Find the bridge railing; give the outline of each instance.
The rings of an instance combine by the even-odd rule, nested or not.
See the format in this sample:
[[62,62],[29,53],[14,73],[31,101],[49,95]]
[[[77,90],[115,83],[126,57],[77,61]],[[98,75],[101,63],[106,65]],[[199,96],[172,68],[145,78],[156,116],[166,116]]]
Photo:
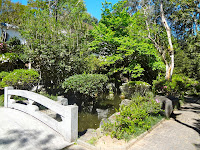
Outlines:
[[[24,112],[38,119],[59,133],[64,137],[67,142],[74,142],[78,137],[78,106],[71,105],[65,106],[62,105],[42,95],[32,92],[24,90],[18,90],[14,89],[11,87],[5,87],[4,92],[4,107],[16,109]],[[63,121],[59,122],[58,121],[39,111],[39,108],[35,105],[33,105],[34,101],[44,106],[53,111],[61,116],[62,120]],[[10,99],[12,95],[20,96],[28,99],[28,105],[25,105],[17,103],[14,99]]]

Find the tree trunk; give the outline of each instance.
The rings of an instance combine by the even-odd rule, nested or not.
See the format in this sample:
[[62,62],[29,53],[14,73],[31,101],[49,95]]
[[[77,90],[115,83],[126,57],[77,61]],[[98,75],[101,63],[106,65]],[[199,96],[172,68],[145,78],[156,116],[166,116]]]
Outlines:
[[163,0],[161,0],[160,7],[161,19],[164,26],[166,30],[168,38],[169,48],[169,53],[171,60],[169,64],[166,64],[166,77],[165,75],[166,80],[172,79],[171,78],[173,73],[174,67],[174,53],[173,46],[171,38],[171,30],[168,24],[167,23],[164,13],[163,6]]

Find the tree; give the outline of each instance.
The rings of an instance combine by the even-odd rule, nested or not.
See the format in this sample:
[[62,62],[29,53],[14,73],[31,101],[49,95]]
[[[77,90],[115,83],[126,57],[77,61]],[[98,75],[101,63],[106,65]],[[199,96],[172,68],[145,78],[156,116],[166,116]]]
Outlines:
[[[140,11],[144,14],[146,26],[146,30],[148,31],[148,35],[147,36],[152,42],[153,43],[160,54],[166,66],[166,73],[165,77],[167,80],[171,79],[173,73],[174,67],[174,50],[172,42],[171,29],[167,20],[163,6],[164,4],[162,0],[158,1],[153,1],[147,0],[141,1],[129,0],[126,5],[126,7],[128,7],[130,11],[129,11],[131,15],[134,13],[138,11]],[[160,38],[158,33],[161,32],[158,30],[162,30],[163,31],[162,27],[160,27],[161,23],[162,23],[165,29],[166,35],[167,33],[168,44],[166,43],[166,39]],[[165,3],[166,5],[169,3]]]
[[22,21],[22,16],[26,8],[26,6],[19,3],[14,3],[10,1],[12,0],[0,0],[0,9],[1,7],[0,16],[0,22],[3,23],[8,23],[14,25],[19,25]]
[[128,12],[128,9],[124,8],[124,2],[120,2],[113,6],[112,7],[111,3],[106,2],[103,6],[102,18],[97,26],[95,26],[91,34],[93,35],[94,41],[91,42],[91,47],[94,53],[98,54],[100,60],[102,60],[102,64],[106,69],[111,76],[115,76],[116,80],[120,79],[119,78],[119,74],[124,73],[122,74],[128,75],[129,79],[135,79],[141,77],[144,75],[153,75],[149,77],[146,76],[146,80],[148,78],[148,81],[154,78],[157,71],[162,69],[163,65],[161,60],[154,46],[149,39],[145,38],[146,32],[144,28],[145,26],[143,18],[141,20],[142,14],[138,12],[131,17]]
[[83,22],[83,17],[86,12],[85,6],[82,1],[75,0],[67,1],[62,1],[58,3],[57,10],[57,16],[55,17],[53,13],[50,12],[55,12],[52,7],[47,4],[46,1],[42,1],[38,0],[33,2],[29,0],[29,6],[32,9],[28,9],[24,17],[24,21],[21,27],[21,32],[23,36],[27,41],[27,45],[25,48],[25,53],[29,56],[29,60],[32,64],[34,68],[38,69],[41,73],[42,82],[50,92],[55,93],[57,92],[65,78],[75,74],[79,74],[85,71],[89,70],[89,65],[86,58],[87,58],[89,53],[86,40],[88,31],[87,26]]

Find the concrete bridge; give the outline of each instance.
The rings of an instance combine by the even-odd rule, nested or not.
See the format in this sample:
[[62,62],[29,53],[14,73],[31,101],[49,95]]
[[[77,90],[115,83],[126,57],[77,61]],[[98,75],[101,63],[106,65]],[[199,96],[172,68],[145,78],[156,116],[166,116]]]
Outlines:
[[[51,100],[44,96],[29,91],[23,90],[16,90],[11,87],[6,87],[4,90],[4,108],[0,108],[0,149],[11,150],[53,150],[62,149],[72,144],[78,137],[78,107],[73,105],[63,106],[52,100]],[[60,121],[58,121],[44,113],[39,110],[39,107],[34,104],[35,102],[42,105],[51,110],[61,117]],[[16,102],[11,96],[14,95],[19,96],[27,98],[27,104],[16,103]]]

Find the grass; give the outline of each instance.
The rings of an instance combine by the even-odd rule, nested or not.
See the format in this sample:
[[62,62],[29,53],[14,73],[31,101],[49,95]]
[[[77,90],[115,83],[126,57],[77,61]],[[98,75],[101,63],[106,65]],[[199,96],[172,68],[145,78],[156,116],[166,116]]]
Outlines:
[[[160,115],[158,116],[150,116],[144,121],[149,122],[150,122],[151,128],[158,123],[164,118],[164,117]],[[134,138],[138,137],[140,135],[146,131],[145,129],[140,128],[136,128],[136,132],[134,134]]]

